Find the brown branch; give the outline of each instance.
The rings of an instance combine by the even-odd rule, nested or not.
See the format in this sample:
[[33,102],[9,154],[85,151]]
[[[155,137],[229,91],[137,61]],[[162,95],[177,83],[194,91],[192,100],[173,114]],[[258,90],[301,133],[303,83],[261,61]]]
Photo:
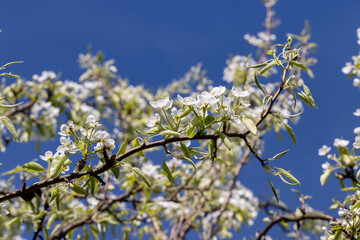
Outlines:
[[[109,161],[95,169],[86,171],[75,172],[55,178],[51,178],[41,181],[35,183],[30,186],[8,193],[0,196],[0,202],[8,200],[25,195],[36,190],[58,183],[66,182],[70,180],[77,179],[83,176],[88,175],[93,176],[101,174],[109,169],[114,166],[113,161]],[[150,143],[145,143],[128,151],[125,153],[116,157],[114,162],[118,163],[127,158],[141,151],[159,146],[163,146],[170,143],[188,140],[218,139],[220,137],[217,135],[198,135],[191,139],[185,136],[171,138],[157,141]],[[227,136],[230,137],[238,137],[242,138],[244,134],[234,133],[228,133]]]
[[104,200],[100,205],[97,210],[88,215],[83,218],[76,221],[66,226],[57,232],[49,236],[50,240],[60,239],[65,236],[68,232],[74,229],[84,225],[94,223],[95,221],[94,217],[98,212],[102,212],[106,211],[116,202],[122,201],[124,200],[132,194],[139,192],[142,188],[138,188],[131,191],[123,194],[118,196],[118,197],[111,199],[107,202]]
[[19,112],[22,112],[26,110],[27,109],[31,108],[35,103],[35,101],[32,101],[28,102],[24,104],[22,104],[12,109],[11,111],[7,112],[4,116],[10,117]]
[[261,240],[267,233],[272,227],[281,222],[297,222],[303,220],[324,220],[326,221],[335,220],[335,218],[329,215],[321,213],[316,213],[312,212],[314,213],[306,213],[302,215],[298,216],[280,216],[274,219],[270,222],[268,224],[263,230],[257,237],[256,239],[259,240]]

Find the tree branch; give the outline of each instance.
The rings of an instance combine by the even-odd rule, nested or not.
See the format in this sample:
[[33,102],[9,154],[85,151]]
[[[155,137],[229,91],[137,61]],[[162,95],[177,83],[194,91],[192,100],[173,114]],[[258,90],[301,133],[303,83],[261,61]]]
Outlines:
[[268,224],[263,230],[257,237],[256,239],[259,240],[261,240],[267,233],[272,227],[279,223],[283,221],[286,222],[297,222],[303,220],[327,220],[325,221],[335,220],[335,218],[329,215],[321,213],[317,213],[311,212],[313,213],[306,213],[299,216],[280,216],[274,219],[270,222]]

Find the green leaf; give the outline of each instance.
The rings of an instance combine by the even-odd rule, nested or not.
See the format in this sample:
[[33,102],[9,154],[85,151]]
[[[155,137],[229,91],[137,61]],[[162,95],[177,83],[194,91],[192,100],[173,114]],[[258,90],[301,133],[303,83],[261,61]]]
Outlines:
[[149,188],[151,188],[151,185],[149,181],[146,177],[141,171],[140,169],[136,167],[132,167],[132,170],[144,181]]
[[112,167],[111,170],[113,173],[116,179],[118,179],[120,174],[120,168],[118,167]]
[[191,107],[186,107],[183,111],[180,116],[180,118],[182,118],[186,116],[192,112],[192,111]]
[[[342,232],[342,230],[339,230],[337,231],[336,232],[333,239],[331,240],[339,240],[341,236]],[[330,240],[332,239],[327,238]],[[340,228],[342,229],[342,227]]]
[[181,150],[187,158],[191,159],[191,154],[188,148],[189,147],[184,146],[186,145],[181,142],[180,143],[180,148]]
[[252,119],[248,118],[250,117],[243,116],[242,115],[241,120],[244,125],[252,134],[256,135],[257,131],[257,128],[255,124]]
[[180,159],[182,159],[186,161],[187,161],[192,164],[193,167],[196,171],[196,166],[193,161],[189,158],[185,157],[180,157]]
[[222,133],[223,132],[216,131],[216,132],[219,136],[226,147],[227,148],[229,149],[227,150],[231,150],[232,146],[232,143],[226,134]]
[[287,130],[293,141],[295,146],[296,146],[296,138],[293,130],[289,125],[284,122],[283,122]]
[[75,184],[72,184],[72,187],[70,184],[70,188],[76,193],[84,195],[88,195],[87,194],[86,190],[79,185]]
[[0,119],[1,121],[9,131],[13,137],[16,142],[18,142],[18,138],[16,132],[16,130],[14,126],[9,118],[5,116],[0,116]]
[[46,170],[39,164],[35,162],[30,162],[25,164],[24,163],[23,168],[24,170],[32,172],[45,172]]
[[262,87],[258,80],[257,75],[255,72],[254,76],[255,82],[258,88],[263,92],[266,97],[267,95],[265,91]]
[[59,192],[57,188],[53,190],[52,193],[50,200],[51,203],[57,196],[58,194],[59,196]]
[[350,210],[353,211],[358,208],[360,207],[360,200],[356,200],[358,201],[352,206]]
[[269,159],[267,160],[274,160],[279,159],[285,155],[289,150],[290,149],[287,150],[277,154],[276,155]]
[[7,108],[11,108],[16,107],[22,104],[22,102],[15,104],[0,104],[0,107]]
[[167,135],[170,136],[168,135],[173,136],[180,136],[181,134],[175,131],[169,130],[165,130],[159,133],[162,135]]
[[309,68],[308,68],[304,65],[298,62],[294,61],[290,61],[290,64],[292,64],[305,70],[309,70]]
[[285,119],[296,117],[301,115],[304,111],[303,109],[302,111],[296,114],[289,115],[285,116],[281,115],[282,118],[287,118]]
[[[134,148],[140,146],[140,144],[138,138],[135,138],[133,141],[133,146]],[[144,157],[144,155],[143,151],[138,151],[137,154]]]
[[59,173],[64,163],[67,159],[67,156],[65,154],[61,154],[61,155],[56,156],[52,162],[51,163],[50,169],[49,173],[51,178],[55,178]]
[[357,189],[357,187],[348,187],[340,189],[344,192],[349,191],[356,191]]
[[326,170],[325,170],[323,174],[320,176],[320,180],[321,186],[325,186],[324,185],[330,175],[332,171],[332,169],[328,169]]
[[274,60],[273,60],[269,63],[263,68],[261,70],[259,73],[261,75],[262,75],[271,68],[277,65],[276,61]]
[[165,174],[171,183],[172,182],[174,185],[175,183],[174,179],[165,161],[163,159],[163,164],[162,166],[163,170],[165,173]]
[[16,217],[11,220],[7,222],[6,222],[5,226],[7,227],[5,228],[9,228],[15,224],[19,225],[21,223],[21,219],[18,217]]
[[247,67],[250,68],[258,68],[266,66],[268,63],[266,62],[263,63],[254,65]]
[[295,92],[294,92],[304,103],[311,107],[316,109],[317,107],[314,102],[313,98],[312,97],[310,98],[303,93]]
[[188,137],[191,139],[196,135],[198,128],[195,126],[191,126],[193,127],[189,127],[186,133],[187,134],[187,138]]
[[49,218],[47,224],[47,229],[51,229],[50,228],[56,219],[57,218],[57,214],[52,214]]
[[204,121],[205,125],[209,125],[216,121],[216,120],[213,116],[209,115],[208,114],[205,118],[205,123]]
[[286,183],[290,185],[301,185],[299,181],[291,174],[290,175],[290,171],[287,171],[281,168],[274,167],[279,171],[280,175],[279,175],[280,177],[283,176],[290,180],[290,181],[294,183],[295,184],[289,184],[288,182],[284,181]]
[[14,74],[8,73],[3,73],[1,74],[0,75],[1,76],[5,76],[15,78],[19,78],[19,76]]
[[357,172],[356,177],[358,180],[360,176],[360,168]]
[[271,181],[269,180],[268,175],[266,172],[267,179],[271,188],[272,191],[277,201],[278,204],[279,202],[278,196],[274,187]]
[[155,126],[157,127],[154,127],[145,132],[144,134],[148,135],[152,135],[157,134],[163,130],[165,129],[159,126]]
[[127,139],[126,137],[122,144],[117,154],[115,155],[118,156],[124,154],[126,150],[128,142],[127,144]]
[[10,62],[6,64],[1,67],[0,66],[0,70],[2,70],[11,65],[16,64],[23,63],[23,61],[16,61],[14,62]]

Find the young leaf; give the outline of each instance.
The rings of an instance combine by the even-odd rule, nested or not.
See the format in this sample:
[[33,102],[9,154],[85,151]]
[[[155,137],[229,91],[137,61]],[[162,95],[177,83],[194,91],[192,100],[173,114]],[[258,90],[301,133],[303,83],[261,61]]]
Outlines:
[[213,123],[213,121],[214,123],[216,119],[212,116],[211,115],[207,115],[205,119],[205,125],[209,125]]
[[86,190],[81,187],[82,186],[75,184],[71,184],[73,185],[69,187],[76,193],[80,194],[87,195],[87,194]]
[[290,61],[290,64],[292,64],[305,70],[309,70],[309,68],[308,68],[304,65],[298,62],[294,61]]
[[49,173],[51,178],[55,178],[59,173],[60,170],[64,163],[67,158],[68,157],[64,154],[62,154],[55,157],[51,164]]
[[191,163],[195,170],[196,172],[196,166],[193,161],[189,158],[185,157],[181,157],[179,158],[189,162],[190,163]]
[[127,146],[127,138],[125,138],[125,141],[124,139],[123,143],[120,148],[117,154],[115,155],[118,156],[125,153]]
[[15,78],[19,78],[19,76],[14,74],[8,73],[3,73],[1,74],[0,75],[1,76],[5,76]]
[[189,147],[184,146],[186,145],[181,142],[180,143],[180,148],[181,150],[187,158],[191,159],[191,154],[188,148]]
[[181,134],[175,131],[169,130],[165,130],[159,133],[162,135],[166,135],[175,136],[180,136]]
[[11,108],[16,107],[22,104],[22,102],[15,104],[0,104],[0,107],[7,108]]
[[[133,146],[134,148],[140,146],[140,144],[138,138],[135,138],[133,141]],[[143,157],[144,157],[144,155],[143,151],[138,151],[137,154]]]
[[180,116],[180,118],[182,118],[186,116],[192,112],[192,111],[191,107],[187,107],[186,109],[185,107],[185,111],[184,109]]
[[223,142],[224,144],[228,149],[229,150],[231,150],[232,146],[232,143],[228,137],[224,133],[217,131],[216,132],[219,136]]
[[277,201],[278,204],[279,202],[279,200],[275,189],[271,181],[269,180],[268,175],[266,172],[267,179],[271,188],[272,191]]
[[301,185],[299,181],[291,174],[290,175],[290,171],[287,171],[281,168],[274,167],[279,171],[280,175],[279,175],[280,177],[283,176],[290,180],[290,181],[294,183],[295,184],[289,184],[289,183],[285,181],[287,184],[292,185]]
[[309,99],[304,93],[294,92],[304,103],[311,107],[316,109],[318,107],[315,104],[313,99],[311,98]]
[[112,168],[111,169],[111,170],[113,173],[116,179],[118,179],[120,174],[120,168],[118,167],[114,167]]
[[14,126],[9,118],[5,116],[0,116],[0,119],[1,121],[9,131],[13,137],[16,142],[18,142],[18,138],[16,132],[16,130]]
[[30,162],[25,164],[24,163],[23,168],[24,170],[32,172],[45,172],[46,170],[39,164],[35,162]]
[[263,92],[266,97],[267,95],[265,91],[262,87],[258,80],[257,75],[255,72],[254,76],[255,82],[258,88]]
[[165,174],[171,183],[172,182],[174,185],[175,183],[174,179],[165,161],[163,161],[163,167],[162,165],[163,170],[165,173]]
[[271,68],[277,65],[276,61],[274,60],[273,60],[269,63],[263,68],[261,70],[259,73],[261,75],[262,75]]
[[132,170],[144,181],[149,188],[151,188],[151,185],[149,181],[146,177],[141,171],[140,169],[136,167],[132,167]]
[[1,67],[0,66],[0,70],[2,70],[6,68],[8,66],[15,64],[21,63],[24,61],[16,61],[14,62],[10,62],[6,64]]
[[296,146],[296,138],[293,130],[289,125],[284,122],[283,122],[287,130],[293,141],[295,146]]
[[255,124],[252,119],[248,118],[250,117],[243,116],[242,115],[241,120],[244,125],[252,134],[256,135],[257,131],[257,128]]
[[247,67],[250,68],[258,68],[266,66],[268,63],[266,62],[263,63],[254,65]]
[[276,155],[269,159],[267,160],[274,160],[279,159],[285,155],[289,150],[290,149],[287,150],[277,154]]
[[324,185],[330,175],[332,171],[332,169],[328,169],[326,170],[325,170],[323,174],[320,176],[320,180],[321,186],[325,186]]
[[198,130],[196,126],[192,126],[190,123],[189,127],[190,125],[191,127],[188,128],[187,133],[186,131],[187,137],[189,137],[191,139],[196,135],[197,131]]

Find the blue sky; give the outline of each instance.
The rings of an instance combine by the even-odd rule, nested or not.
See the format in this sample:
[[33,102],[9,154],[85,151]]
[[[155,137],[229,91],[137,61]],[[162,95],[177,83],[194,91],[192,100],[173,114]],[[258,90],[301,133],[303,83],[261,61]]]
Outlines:
[[[222,80],[222,74],[228,54],[239,54],[246,55],[255,49],[245,42],[243,35],[247,33],[255,34],[263,29],[262,23],[265,16],[265,10],[259,0],[195,1],[127,1],[113,0],[101,1],[89,0],[65,1],[43,0],[33,1],[19,0],[7,1],[0,1],[0,29],[4,30],[0,37],[0,63],[17,60],[24,60],[23,64],[12,67],[11,71],[29,79],[34,74],[47,69],[62,73],[63,79],[76,80],[81,73],[76,61],[78,54],[86,52],[87,46],[91,43],[93,51],[102,50],[107,58],[113,58],[121,76],[129,78],[132,84],[143,84],[150,89],[165,85],[170,81],[183,75],[191,66],[201,62],[216,85],[225,84]],[[320,45],[315,56],[320,62],[313,68],[315,79],[305,79],[312,92],[319,109],[315,110],[307,107],[299,123],[293,127],[299,143],[295,148],[284,132],[284,142],[278,142],[275,134],[268,134],[265,154],[272,156],[278,152],[291,148],[286,157],[278,161],[277,165],[287,169],[293,169],[292,173],[301,181],[302,186],[297,188],[302,192],[314,196],[309,202],[315,208],[325,210],[331,203],[330,199],[341,192],[335,181],[331,181],[324,187],[320,186],[321,165],[325,159],[317,156],[317,151],[323,144],[332,145],[334,137],[341,137],[353,141],[354,137],[353,130],[359,123],[359,119],[352,115],[356,108],[360,108],[360,93],[341,72],[341,67],[359,51],[360,47],[356,42],[356,30],[360,25],[360,1],[355,0],[339,1],[334,0],[320,1],[305,0],[301,1],[288,1],[280,0],[275,7],[276,15],[282,22],[275,32],[279,42],[283,42],[287,32],[299,33],[303,27],[304,20],[309,20],[312,27],[313,36],[312,40]],[[254,161],[245,170],[240,179],[259,196],[266,196],[271,194],[263,171],[258,163]],[[297,204],[297,195],[291,192],[290,187],[275,180],[276,185],[280,190],[280,199],[286,202],[296,202],[289,205],[294,208]],[[33,151],[24,156],[4,155],[20,164],[37,156]],[[15,151],[18,146],[12,145],[9,151]],[[256,228],[262,228],[259,222]]]

